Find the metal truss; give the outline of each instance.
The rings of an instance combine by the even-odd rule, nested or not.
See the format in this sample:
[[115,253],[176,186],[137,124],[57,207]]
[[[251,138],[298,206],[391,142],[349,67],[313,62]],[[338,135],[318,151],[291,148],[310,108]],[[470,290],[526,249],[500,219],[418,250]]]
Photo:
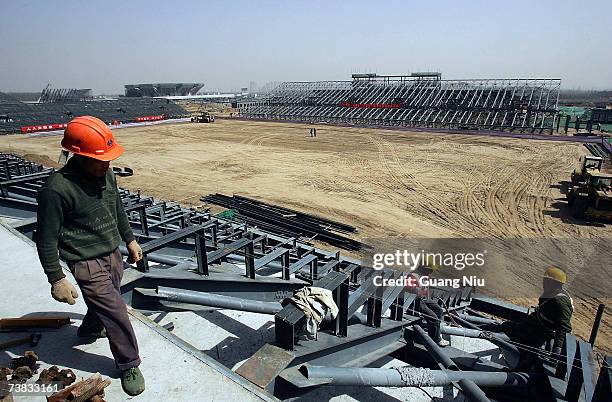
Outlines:
[[[264,345],[235,371],[281,399],[296,397],[314,387],[340,385],[363,386],[442,386],[455,383],[470,400],[487,401],[489,397],[502,401],[531,400],[551,400],[562,395],[568,401],[586,400],[607,401],[611,398],[610,358],[597,375],[591,346],[569,334],[565,343],[564,361],[556,365],[543,359],[541,369],[530,372],[508,372],[508,367],[453,347],[440,348],[422,328],[427,324],[419,310],[418,299],[401,286],[386,287],[376,286],[376,277],[400,279],[407,273],[389,269],[375,271],[358,260],[341,255],[339,251],[324,251],[298,239],[271,234],[259,228],[213,216],[207,211],[185,208],[176,203],[165,202],[122,189],[120,194],[132,228],[141,245],[145,256],[136,269],[126,270],[121,291],[131,306],[144,312],[171,311],[201,311],[212,307],[270,314],[274,321],[275,341]],[[478,325],[493,322],[492,318],[520,319],[526,317],[527,309],[488,297],[475,295],[470,287],[459,289],[434,287],[429,290],[445,306],[446,319],[442,326],[443,333],[450,334],[459,330],[466,335],[489,340],[506,353],[517,354],[517,348],[502,335],[483,332]],[[41,172],[48,173],[44,167],[32,163],[29,173],[16,166],[29,165],[14,155],[0,154],[0,161],[9,160],[10,179],[5,162],[0,164],[0,214],[20,220],[11,225],[26,235],[32,235],[36,225],[36,192],[44,181]],[[340,313],[334,318],[325,319],[315,340],[305,336],[306,314],[291,303],[285,303],[299,288],[312,285],[330,290]],[[406,363],[401,369],[376,368],[376,363],[386,356],[391,356]],[[428,378],[426,384],[417,378]],[[450,322],[463,328],[450,327]]]
[[457,129],[484,129],[508,131],[550,133],[557,128],[560,79],[511,79],[455,80],[424,79],[417,77],[381,77],[384,79],[374,79],[345,81],[299,82],[285,82],[261,100],[238,103],[240,117],[246,118],[347,124],[384,125],[408,127],[423,127]]

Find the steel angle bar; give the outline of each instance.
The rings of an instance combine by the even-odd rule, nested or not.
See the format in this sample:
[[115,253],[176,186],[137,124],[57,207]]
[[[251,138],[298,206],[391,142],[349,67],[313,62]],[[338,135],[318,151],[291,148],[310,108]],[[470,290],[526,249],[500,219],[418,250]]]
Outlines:
[[374,277],[370,277],[369,279],[350,294],[349,299],[348,316],[351,317],[371,296],[375,292],[377,288],[374,283]]
[[246,238],[241,238],[215,251],[208,253],[208,259],[210,264],[215,263],[225,257],[243,248],[250,243],[251,245],[253,242],[253,240]]
[[203,251],[201,246],[204,239],[203,232],[216,224],[212,221],[202,225],[193,225],[152,240],[141,245],[143,253],[143,258],[137,263],[138,269],[144,272],[149,270],[147,255],[152,252],[161,249],[174,242],[179,241],[195,234],[201,234],[198,236],[196,235],[196,246],[199,256],[206,255],[205,245]]
[[289,270],[289,274],[292,274],[298,271],[302,268],[310,264],[312,272],[315,269],[312,267],[318,265],[318,259],[316,255],[312,254],[307,254],[309,255],[306,255],[296,262],[290,265]]
[[595,370],[595,363],[592,349],[590,343],[579,340],[577,352],[573,364],[575,367],[571,370],[566,391],[565,398],[570,402],[578,402],[582,395],[588,402],[592,400],[594,394],[595,386],[597,382],[597,374]]
[[572,370],[574,369],[573,365],[576,354],[577,348],[577,340],[574,334],[569,333],[566,334],[564,343],[562,349],[562,355],[566,357],[557,364],[555,376],[562,379],[566,382],[568,381]]
[[256,260],[255,261],[255,269],[261,268],[280,257],[284,266],[286,262],[288,268],[288,260],[290,249],[285,248],[281,246],[264,255]]
[[606,356],[601,367],[598,379],[593,396],[592,402],[607,402],[612,400],[612,356]]

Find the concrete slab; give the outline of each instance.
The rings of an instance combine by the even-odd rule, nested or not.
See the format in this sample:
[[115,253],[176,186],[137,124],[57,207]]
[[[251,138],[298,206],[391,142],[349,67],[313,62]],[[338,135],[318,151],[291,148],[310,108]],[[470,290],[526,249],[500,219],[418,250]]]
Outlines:
[[[136,311],[130,311],[131,321],[139,341],[142,361],[141,368],[146,378],[147,390],[138,397],[130,398],[122,392],[119,377],[120,373],[115,367],[106,339],[84,344],[81,339],[76,337],[76,330],[87,309],[81,297],[74,306],[55,302],[50,295],[50,289],[42,270],[32,241],[0,223],[0,275],[2,279],[0,317],[20,317],[65,314],[71,316],[72,324],[57,330],[43,331],[40,343],[34,349],[24,345],[0,352],[0,365],[9,366],[11,356],[15,357],[30,349],[34,350],[39,356],[42,370],[52,365],[72,369],[79,377],[87,377],[96,372],[111,378],[112,382],[106,391],[108,401],[121,401],[131,399],[146,401],[153,400],[180,401],[190,400],[221,401],[235,401],[276,400],[202,352],[196,349]],[[6,333],[0,333],[0,342],[28,333]],[[41,401],[40,397],[18,397],[18,401]],[[72,276],[68,273],[69,279],[74,283]]]
[[[196,312],[167,312],[151,314],[150,318],[163,325],[171,322],[174,326],[173,333],[228,367],[235,370],[266,343],[274,341],[274,320],[270,315],[211,308],[209,311],[204,310]],[[328,386],[316,388],[296,398],[288,398],[284,401],[308,401],[313,400],[342,402],[355,401],[397,401],[426,402],[434,400],[440,402],[449,401],[460,402],[467,401],[464,395],[451,385],[443,387],[434,387],[412,388]],[[451,342],[459,347],[464,347],[471,352],[482,353],[486,359],[491,359],[490,355],[498,351],[493,344],[484,340],[459,337],[452,337]],[[405,366],[406,362],[386,356],[370,366],[387,368]]]

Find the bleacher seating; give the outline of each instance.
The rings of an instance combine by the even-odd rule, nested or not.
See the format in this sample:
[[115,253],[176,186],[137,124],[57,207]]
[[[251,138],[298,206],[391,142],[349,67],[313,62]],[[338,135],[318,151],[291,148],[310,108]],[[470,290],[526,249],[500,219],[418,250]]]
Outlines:
[[189,113],[183,108],[170,100],[153,98],[125,98],[121,97],[117,99],[95,99],[67,102],[43,103],[26,103],[20,102],[5,94],[0,92],[0,134],[15,133],[21,132],[21,127],[30,126],[66,123],[76,116],[85,115],[95,116],[108,123],[116,121],[125,123],[134,122],[137,117],[164,115],[168,118],[176,118],[189,117]]
[[238,103],[239,115],[244,118],[372,125],[390,125],[416,127],[505,130],[527,132],[549,132],[555,129],[558,121],[558,94],[561,80],[553,79],[458,80],[427,79],[405,76],[391,77],[378,76],[348,81],[298,82],[286,82],[264,97]]

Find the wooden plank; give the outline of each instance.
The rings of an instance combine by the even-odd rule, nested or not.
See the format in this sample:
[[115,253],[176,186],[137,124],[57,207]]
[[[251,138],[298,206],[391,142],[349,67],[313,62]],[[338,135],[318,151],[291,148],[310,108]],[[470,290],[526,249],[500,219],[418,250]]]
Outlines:
[[0,319],[0,329],[34,328],[60,328],[61,326],[70,324],[70,317],[66,315],[60,316],[31,317],[11,318],[6,318]]

